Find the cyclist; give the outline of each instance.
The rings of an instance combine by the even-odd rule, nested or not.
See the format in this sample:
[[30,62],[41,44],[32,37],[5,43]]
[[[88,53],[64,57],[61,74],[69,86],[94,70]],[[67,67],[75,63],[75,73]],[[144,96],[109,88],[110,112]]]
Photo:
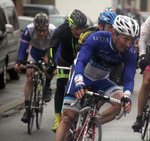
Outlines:
[[97,31],[108,31],[112,32],[113,31],[113,27],[112,25],[114,22],[114,20],[117,15],[113,12],[109,11],[105,11],[105,12],[100,13],[98,17],[98,26],[91,26],[85,29],[82,34],[81,34],[78,42],[80,43],[77,45],[77,49],[76,47],[77,52],[79,51],[86,40],[91,34]]
[[115,13],[116,11],[117,10],[111,7],[107,7],[103,10],[106,11],[110,11]]
[[[130,101],[130,96],[133,90],[134,84],[134,79],[136,68],[136,53],[134,47],[132,46],[132,42],[136,36],[138,36],[139,31],[139,27],[137,22],[129,17],[118,15],[115,19],[113,26],[114,29],[112,33],[105,31],[98,31],[90,35],[82,47],[77,58],[74,62],[75,62],[76,66],[72,68],[71,74],[69,79],[65,93],[63,108],[62,118],[59,126],[56,132],[55,141],[66,141],[68,131],[72,124],[76,119],[78,115],[78,105],[74,107],[70,107],[70,103],[77,99],[81,99],[84,94],[83,86],[92,86],[92,91],[96,92],[99,90],[103,90],[105,94],[122,100],[126,98]],[[117,86],[114,82],[110,81],[108,77],[110,71],[114,68],[119,64],[122,63],[123,60],[125,64],[124,71],[125,84],[124,82],[124,92],[122,92],[121,88]],[[100,120],[102,124],[112,121],[120,111],[120,106],[116,104],[112,104],[112,107],[101,113]],[[131,109],[130,102],[125,105],[125,110],[129,113]],[[100,103],[101,105],[104,103]]]
[[[52,53],[53,58],[55,58],[55,53],[60,44],[61,46],[61,47],[58,60],[57,65],[66,67],[70,67],[72,65],[74,58],[76,55],[76,45],[78,42],[79,37],[85,27],[87,23],[87,18],[84,13],[77,9],[75,9],[69,16],[67,20],[61,25],[57,28],[52,38],[52,42],[51,42],[50,46],[52,49],[51,53]],[[61,119],[61,112],[64,95],[65,87],[67,83],[69,75],[69,70],[57,69],[57,87],[55,95],[54,105],[55,107],[55,119],[54,124],[52,128],[53,131],[56,131]]]
[[[122,72],[123,63],[119,65],[111,71],[109,76],[110,80],[114,81],[117,85],[122,86],[123,86],[123,70]],[[109,11],[117,13],[116,9],[114,9],[111,7],[107,7],[103,10],[105,11]]]
[[142,24],[141,29],[139,43],[139,66],[141,70],[143,73],[143,78],[142,85],[139,92],[138,99],[138,111],[136,119],[136,121],[133,125],[132,127],[135,132],[139,132],[142,126],[142,115],[144,108],[149,96],[150,88],[150,64],[150,51],[149,53],[150,45],[149,47],[148,43],[150,39],[150,15],[147,20]]
[[[101,31],[108,31],[112,32],[113,31],[113,27],[112,25],[114,22],[116,16],[118,16],[113,12],[108,10],[111,10],[111,8],[107,9],[105,9],[105,12],[100,13],[98,17],[98,26],[92,26],[88,28],[86,28],[84,32],[80,35],[79,44],[77,46],[77,52],[79,51],[83,44],[86,40],[91,34],[92,33],[100,30]],[[119,65],[114,69],[111,71],[109,76],[111,80],[120,85],[120,80],[120,75],[122,75],[122,64]],[[115,80],[119,80],[119,81],[117,81]],[[121,71],[120,69],[121,67]]]
[[[35,62],[39,60],[43,54],[45,56],[48,51],[52,36],[56,27],[53,25],[49,23],[49,20],[47,15],[43,13],[39,13],[35,15],[34,22],[28,25],[24,31],[22,37],[19,50],[18,59],[18,60],[15,66],[14,67],[17,72],[20,72],[21,68],[22,70],[23,65],[18,65],[19,61],[19,59],[24,60],[25,58],[26,51],[29,44],[31,45],[30,52],[29,50],[29,55],[27,61],[31,61]],[[25,86],[25,106],[26,108],[25,113],[24,113],[22,118],[20,119],[25,123],[27,123],[28,119],[28,113],[29,97],[31,86],[31,78],[32,68],[27,68],[26,72],[27,78]],[[50,79],[48,77],[46,80],[46,88],[44,94],[44,99],[46,102],[50,101],[51,95],[50,83]],[[45,61],[49,62],[48,61],[48,58],[45,57]]]

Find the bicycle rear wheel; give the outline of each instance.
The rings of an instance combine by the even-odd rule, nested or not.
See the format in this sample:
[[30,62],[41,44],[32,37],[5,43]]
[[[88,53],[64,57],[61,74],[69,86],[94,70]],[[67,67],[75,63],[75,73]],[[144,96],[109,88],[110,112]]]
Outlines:
[[141,137],[144,141],[144,139],[149,140],[150,139],[149,135],[150,137],[149,133],[150,134],[149,128],[148,127],[150,126],[149,123],[149,114],[148,110],[147,112],[148,108],[147,106],[144,110],[142,120],[142,126],[141,133]]
[[38,93],[37,109],[36,112],[36,125],[37,129],[40,129],[41,124],[42,120],[43,113],[44,107],[43,93],[44,89],[43,91],[43,86],[39,84],[38,87],[40,90]]
[[79,137],[79,141],[101,141],[102,135],[102,129],[100,121],[95,117],[92,117],[90,120],[89,124],[85,126],[84,131],[83,129],[82,133],[79,134],[82,136]]
[[36,96],[37,88],[35,84],[33,83],[31,88],[30,99],[29,109],[28,112],[29,110],[28,117],[29,120],[28,121],[28,133],[31,134],[32,132],[33,124],[34,124],[35,110]]

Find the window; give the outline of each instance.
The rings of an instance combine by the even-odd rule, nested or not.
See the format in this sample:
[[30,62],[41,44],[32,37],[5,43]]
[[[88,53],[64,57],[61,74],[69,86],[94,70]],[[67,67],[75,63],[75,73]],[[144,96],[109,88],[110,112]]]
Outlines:
[[35,8],[30,7],[26,7],[25,9],[24,7],[24,14],[25,16],[29,16],[33,17],[38,13],[42,12],[48,14],[48,11],[47,10],[42,8],[38,8],[34,7]]
[[7,7],[6,10],[10,24],[13,25],[14,30],[20,29],[19,28],[18,19],[17,18],[14,7]]

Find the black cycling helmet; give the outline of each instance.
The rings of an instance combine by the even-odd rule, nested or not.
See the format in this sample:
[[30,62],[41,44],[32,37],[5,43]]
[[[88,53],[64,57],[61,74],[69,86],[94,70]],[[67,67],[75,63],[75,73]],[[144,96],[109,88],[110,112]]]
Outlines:
[[68,18],[70,26],[73,26],[79,28],[84,28],[85,27],[87,23],[87,19],[86,15],[79,10],[75,9],[69,16],[69,18]]
[[35,29],[38,31],[43,30],[47,30],[49,25],[49,20],[47,15],[43,13],[39,13],[35,15],[34,22]]

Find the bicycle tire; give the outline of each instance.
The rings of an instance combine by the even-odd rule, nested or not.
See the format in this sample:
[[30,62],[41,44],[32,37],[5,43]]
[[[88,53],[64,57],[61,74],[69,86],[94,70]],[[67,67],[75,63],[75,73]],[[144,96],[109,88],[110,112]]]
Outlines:
[[37,129],[40,129],[42,121],[43,111],[44,109],[43,104],[44,106],[43,93],[44,91],[42,83],[41,85],[39,84],[38,86],[40,90],[38,93],[38,96],[37,101],[38,99],[37,104],[36,117],[36,125]]
[[88,140],[93,141],[101,141],[102,137],[102,127],[100,121],[99,122],[98,118],[94,117],[92,117],[89,122],[89,124],[84,127],[84,131],[83,129],[81,134],[80,132],[81,135],[78,140],[79,141],[90,141]]
[[142,140],[146,139],[147,137],[146,133],[147,135],[148,133],[147,134],[148,129],[149,119],[149,113],[147,116],[147,112],[148,108],[147,106],[143,113],[142,122],[141,136]]
[[33,81],[32,87],[31,85],[30,99],[29,108],[28,113],[29,111],[28,116],[28,120],[29,118],[28,123],[28,133],[31,134],[32,132],[34,122],[35,112],[35,108],[36,96],[37,88],[35,83]]

